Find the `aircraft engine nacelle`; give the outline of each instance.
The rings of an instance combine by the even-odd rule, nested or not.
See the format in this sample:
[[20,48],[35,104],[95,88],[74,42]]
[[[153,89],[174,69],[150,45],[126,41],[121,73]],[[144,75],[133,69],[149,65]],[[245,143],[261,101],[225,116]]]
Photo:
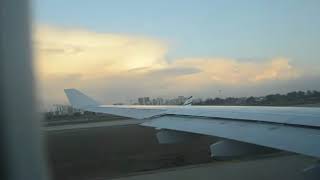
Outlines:
[[185,143],[190,142],[198,137],[198,135],[192,134],[190,133],[180,132],[169,130],[161,130],[156,133],[156,136],[159,144],[168,144],[181,143]]

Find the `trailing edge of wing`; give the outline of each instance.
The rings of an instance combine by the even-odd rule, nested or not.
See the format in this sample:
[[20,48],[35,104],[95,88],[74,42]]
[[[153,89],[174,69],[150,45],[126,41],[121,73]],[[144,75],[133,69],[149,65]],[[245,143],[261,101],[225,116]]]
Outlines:
[[226,120],[220,119],[209,119],[193,117],[163,116],[141,124],[145,126],[162,129],[166,129],[178,131],[194,133],[225,138],[254,144],[273,148],[303,154],[320,158],[320,132],[318,129],[310,128],[303,126],[298,127],[296,126],[257,122],[249,121]]

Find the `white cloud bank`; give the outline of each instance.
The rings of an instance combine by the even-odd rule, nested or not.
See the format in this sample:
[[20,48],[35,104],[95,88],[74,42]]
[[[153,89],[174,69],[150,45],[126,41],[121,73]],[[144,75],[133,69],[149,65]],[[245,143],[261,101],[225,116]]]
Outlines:
[[277,57],[263,61],[243,61],[235,59],[223,58],[192,58],[176,59],[168,61],[166,58],[168,47],[165,42],[156,39],[126,35],[99,33],[78,29],[71,29],[46,26],[37,26],[34,32],[35,60],[37,75],[39,80],[43,98],[46,104],[66,102],[63,92],[63,88],[75,87],[90,93],[94,93],[103,100],[109,100],[109,102],[122,101],[126,101],[141,96],[149,95],[154,96],[171,96],[185,93],[189,94],[194,93],[205,96],[213,96],[217,94],[213,93],[208,92],[216,92],[218,87],[237,88],[237,87],[250,88],[275,81],[289,81],[299,78],[303,75],[303,71],[290,64],[290,59],[283,57]]

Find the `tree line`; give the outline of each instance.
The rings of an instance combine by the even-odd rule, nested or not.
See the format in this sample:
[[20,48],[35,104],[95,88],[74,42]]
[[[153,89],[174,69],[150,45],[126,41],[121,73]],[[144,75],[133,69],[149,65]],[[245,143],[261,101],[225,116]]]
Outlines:
[[296,91],[290,92],[286,94],[271,94],[266,96],[258,97],[238,97],[216,98],[208,98],[203,100],[199,99],[192,104],[197,105],[238,105],[259,106],[288,106],[297,105],[312,104],[316,104],[320,103],[320,91],[313,91],[307,90],[309,91]]

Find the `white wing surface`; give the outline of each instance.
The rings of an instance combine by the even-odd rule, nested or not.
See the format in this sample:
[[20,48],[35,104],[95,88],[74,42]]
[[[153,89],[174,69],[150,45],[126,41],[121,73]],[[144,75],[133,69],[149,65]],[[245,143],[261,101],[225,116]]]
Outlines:
[[215,106],[125,106],[101,105],[87,96],[75,89],[66,89],[65,92],[72,106],[81,109],[94,112],[111,114],[138,119],[150,120],[140,125],[157,128],[174,130],[220,137],[240,141],[293,152],[299,153],[311,156],[320,157],[320,108],[284,107],[269,107]]

